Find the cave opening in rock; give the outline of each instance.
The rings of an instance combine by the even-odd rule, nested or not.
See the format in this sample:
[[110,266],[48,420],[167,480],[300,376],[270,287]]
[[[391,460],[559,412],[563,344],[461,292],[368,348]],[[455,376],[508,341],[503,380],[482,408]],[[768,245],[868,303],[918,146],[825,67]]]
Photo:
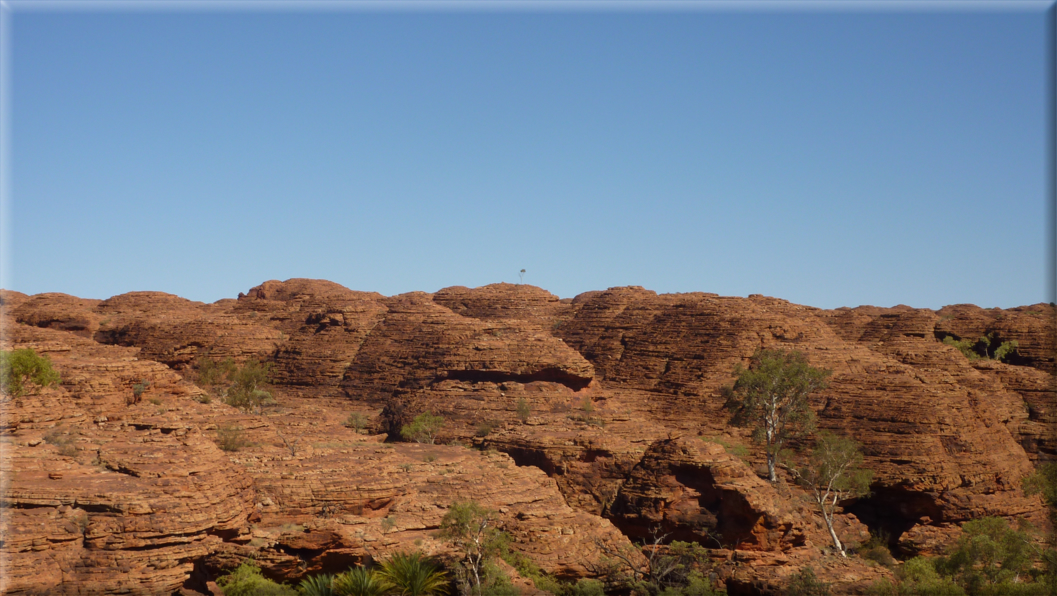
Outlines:
[[854,515],[869,528],[871,534],[875,536],[887,536],[889,549],[894,556],[905,558],[914,554],[905,552],[899,546],[899,540],[903,534],[919,523],[936,523],[942,519],[942,511],[931,496],[923,492],[905,490],[899,487],[881,487],[874,489],[869,497],[860,499],[845,507],[845,511]]

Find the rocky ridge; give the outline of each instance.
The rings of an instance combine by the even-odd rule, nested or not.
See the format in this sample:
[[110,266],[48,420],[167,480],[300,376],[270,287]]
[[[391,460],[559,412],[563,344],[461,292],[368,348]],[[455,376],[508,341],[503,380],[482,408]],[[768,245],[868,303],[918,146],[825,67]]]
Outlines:
[[[410,545],[444,554],[431,532],[451,501],[468,497],[499,510],[518,547],[550,572],[572,578],[588,574],[601,542],[644,538],[657,531],[708,545],[731,593],[766,593],[805,562],[852,592],[883,570],[827,557],[819,520],[788,480],[774,487],[758,478],[759,455],[734,456],[718,443],[750,446],[745,430],[727,427],[719,390],[756,349],[778,347],[804,351],[813,365],[833,370],[830,387],[815,398],[820,426],[860,440],[875,478],[872,497],[847,504],[838,524],[852,542],[864,539],[867,527],[887,530],[904,553],[934,552],[956,536],[958,524],[987,514],[1041,520],[1041,503],[1019,489],[1034,463],[1054,458],[1054,306],[1038,305],[1002,311],[959,305],[935,311],[905,307],[821,310],[767,297],[729,298],[705,293],[661,295],[639,288],[614,288],[564,301],[536,287],[507,284],[387,297],[314,280],[267,282],[234,299],[203,304],[156,292],[136,292],[101,301],[56,294],[0,293],[5,325],[4,348],[32,347],[50,356],[63,376],[63,386],[3,406],[5,537],[5,592],[118,593],[121,583],[106,569],[125,569],[146,594],[205,589],[207,581],[251,552],[272,577],[291,580]],[[204,357],[273,362],[277,405],[260,415],[247,415],[213,400],[195,383],[195,362]],[[478,446],[389,444],[340,426],[350,411],[368,415],[376,432],[382,407],[394,401],[414,412],[430,410],[448,419],[440,441]],[[1009,362],[968,358],[939,340],[987,335],[1021,345]],[[239,426],[254,445],[229,453],[216,448],[217,432]],[[148,402],[129,404],[132,383],[149,380]],[[523,421],[516,412],[520,400],[531,409]]]

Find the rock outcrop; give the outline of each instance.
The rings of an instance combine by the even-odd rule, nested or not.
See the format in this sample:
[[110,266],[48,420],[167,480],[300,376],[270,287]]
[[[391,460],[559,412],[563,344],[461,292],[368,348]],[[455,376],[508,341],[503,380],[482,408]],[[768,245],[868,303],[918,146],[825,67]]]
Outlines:
[[[703,293],[662,295],[637,287],[615,288],[564,300],[533,286],[506,284],[386,297],[319,280],[268,281],[235,298],[204,304],[157,292],[135,292],[100,301],[57,294],[28,295],[0,290],[5,328],[4,348],[31,347],[51,357],[63,378],[62,386],[3,402],[4,529],[5,593],[119,593],[127,577],[143,594],[205,589],[207,582],[252,554],[271,577],[291,581],[318,571],[333,572],[399,548],[417,548],[446,557],[452,552],[432,535],[450,502],[469,497],[497,511],[519,550],[558,577],[583,577],[600,557],[600,544],[648,538],[658,531],[713,548],[719,575],[736,594],[773,592],[797,566],[810,563],[825,577],[855,591],[876,572],[825,558],[826,538],[804,492],[788,481],[775,487],[758,478],[759,450],[735,458],[718,441],[750,446],[748,429],[730,428],[720,390],[760,347],[803,351],[812,365],[832,370],[829,387],[811,399],[821,427],[859,440],[874,478],[872,497],[848,503],[837,523],[852,543],[865,537],[866,528],[887,530],[905,554],[939,552],[955,536],[959,523],[990,514],[1041,521],[1041,502],[1020,489],[1035,463],[1057,458],[1053,305],[1037,305],[1004,310],[958,305],[936,311],[906,307],[822,310],[762,296],[732,298]],[[193,385],[202,358],[268,361],[277,404],[256,415],[224,405],[217,390]],[[341,425],[352,411],[368,418],[366,433],[383,429],[380,413],[386,406],[443,415],[442,445],[391,444]],[[1019,348],[1004,361],[966,356],[942,338],[972,339],[990,334],[991,346],[1016,339]],[[217,446],[237,434],[244,445],[225,452]],[[131,387],[146,380],[150,388],[137,402]],[[790,446],[810,446],[810,435]]]

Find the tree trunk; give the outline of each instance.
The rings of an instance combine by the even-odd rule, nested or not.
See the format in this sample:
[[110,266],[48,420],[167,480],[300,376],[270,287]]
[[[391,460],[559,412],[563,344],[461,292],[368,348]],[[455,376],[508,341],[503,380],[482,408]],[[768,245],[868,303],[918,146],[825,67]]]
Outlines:
[[768,473],[769,481],[775,484],[778,480],[776,473],[776,455],[768,453],[767,456]]
[[823,516],[828,530],[834,545],[842,557],[847,557],[846,553],[841,542],[837,536],[833,527],[832,515],[826,515],[824,511]]

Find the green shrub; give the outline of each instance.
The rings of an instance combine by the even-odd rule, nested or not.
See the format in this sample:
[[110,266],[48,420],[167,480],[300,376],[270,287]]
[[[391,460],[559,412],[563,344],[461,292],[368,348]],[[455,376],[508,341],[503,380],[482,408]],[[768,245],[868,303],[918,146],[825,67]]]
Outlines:
[[604,591],[602,582],[596,579],[582,578],[568,591],[569,596],[604,596]]
[[144,392],[148,389],[150,385],[149,381],[145,379],[141,379],[140,383],[134,384],[132,388],[135,402],[139,402]]
[[524,397],[518,399],[516,407],[516,415],[519,420],[523,422],[527,421],[531,414],[531,409],[530,405]]
[[957,340],[952,336],[947,336],[943,338],[942,343],[956,348],[967,358],[971,361],[979,360],[981,357],[973,348],[976,342],[973,342],[969,340]]
[[1023,578],[1028,577],[1034,563],[1034,552],[1030,537],[1024,529],[1012,529],[1006,520],[996,517],[985,517],[962,524],[963,533],[949,557],[936,561],[937,571],[951,576],[971,593],[979,592],[982,586],[1021,582]]
[[262,413],[264,404],[274,401],[271,394],[259,387],[268,381],[271,371],[271,365],[267,363],[261,363],[255,359],[251,359],[235,370],[231,377],[232,385],[228,388],[225,403],[248,412],[256,409],[258,414]]
[[222,361],[218,362],[209,357],[208,353],[204,353],[198,356],[196,364],[198,375],[198,384],[203,385],[212,386],[224,383],[229,382],[237,367],[235,361],[229,356]]
[[0,390],[13,397],[20,397],[26,394],[30,384],[36,385],[38,389],[60,383],[61,379],[58,373],[54,370],[48,357],[39,355],[31,348],[8,351],[0,351]]
[[784,591],[785,596],[830,596],[829,584],[818,579],[811,567],[804,567],[797,573],[792,576]]
[[406,440],[421,443],[425,443],[434,444],[437,436],[445,422],[443,417],[432,415],[428,410],[415,417],[411,423],[403,426],[400,431],[401,436]]
[[856,554],[861,558],[868,560],[873,561],[886,567],[892,567],[897,563],[890,551],[888,544],[889,537],[887,533],[881,529],[875,532],[871,532],[870,538],[856,549]]
[[226,575],[218,578],[217,584],[224,592],[225,596],[298,596],[298,592],[292,588],[277,583],[262,576],[261,569],[249,561],[244,561],[237,569]]
[[76,435],[71,435],[61,429],[57,428],[51,431],[44,436],[44,441],[49,444],[58,447],[58,454],[68,457],[76,457],[80,450],[74,443]]
[[996,350],[994,356],[995,360],[1006,361],[1008,357],[1017,351],[1019,344],[1017,340],[1011,340],[1000,343],[1002,344]]
[[474,436],[481,437],[486,437],[493,431],[495,427],[494,423],[490,422],[483,422],[478,425]]
[[251,443],[246,439],[241,426],[225,425],[217,428],[217,443],[220,448],[225,451],[234,452],[246,447],[250,446]]
[[351,412],[343,424],[345,426],[356,431],[358,433],[362,434],[364,433],[369,422],[369,419],[363,414],[359,412]]

